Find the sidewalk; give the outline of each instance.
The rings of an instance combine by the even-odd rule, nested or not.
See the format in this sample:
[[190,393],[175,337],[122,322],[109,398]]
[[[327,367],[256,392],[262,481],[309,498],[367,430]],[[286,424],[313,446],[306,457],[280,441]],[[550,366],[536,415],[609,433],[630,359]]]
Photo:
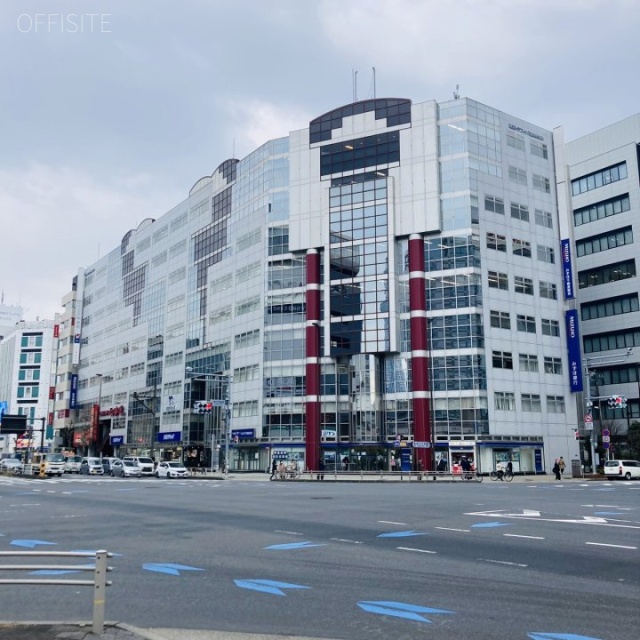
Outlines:
[[[0,639],[5,640],[158,640],[282,640],[285,636],[258,634],[249,634],[209,630],[161,629],[142,629],[122,623],[105,623],[104,633],[97,635],[91,633],[91,623],[64,623],[60,622],[42,623],[29,622],[23,623],[8,623],[0,621]],[[326,638],[320,639],[298,636],[286,636],[286,640],[329,640]]]

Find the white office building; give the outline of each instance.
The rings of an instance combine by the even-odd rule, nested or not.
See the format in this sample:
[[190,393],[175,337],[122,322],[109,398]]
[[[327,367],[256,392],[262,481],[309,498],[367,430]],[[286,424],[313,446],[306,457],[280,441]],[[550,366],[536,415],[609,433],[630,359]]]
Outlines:
[[242,160],[228,159],[192,187],[187,198],[171,210],[124,233],[121,244],[78,274],[74,287],[78,362],[68,373],[77,375],[77,395],[66,419],[73,424],[78,450],[105,454],[131,452],[182,458],[190,465],[217,466],[227,454],[231,469],[266,469],[273,458],[293,460],[309,470],[338,463],[350,469],[430,468],[442,457],[452,466],[465,454],[484,472],[509,459],[517,472],[548,472],[556,456],[577,460],[578,390],[573,323],[576,301],[568,294],[560,247],[566,231],[559,221],[552,132],[469,99],[413,104],[410,100],[391,98],[356,102],[328,112],[287,137],[269,141]]

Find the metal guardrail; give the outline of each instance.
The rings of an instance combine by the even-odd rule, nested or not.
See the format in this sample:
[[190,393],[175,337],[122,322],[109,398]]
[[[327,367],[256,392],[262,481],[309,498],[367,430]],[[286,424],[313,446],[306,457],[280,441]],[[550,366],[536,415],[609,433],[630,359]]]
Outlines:
[[[476,472],[465,473],[461,472],[454,473],[433,471],[356,471],[332,470],[323,472],[313,471],[306,471],[294,478],[287,475],[286,480],[317,480],[321,477],[325,480],[368,481],[406,481],[413,482],[417,481],[440,480],[450,482],[467,482],[476,480]],[[488,475],[480,473],[481,478],[488,477]],[[277,476],[274,480],[281,480]]]
[[32,558],[55,557],[86,557],[95,558],[95,565],[73,565],[63,564],[59,565],[43,564],[22,564],[10,565],[0,564],[0,572],[15,570],[20,571],[46,570],[51,571],[94,571],[93,580],[78,580],[45,578],[39,579],[18,579],[0,578],[0,584],[23,585],[55,585],[78,586],[90,586],[94,587],[92,632],[97,635],[104,633],[104,621],[106,594],[106,587],[112,585],[111,581],[106,581],[106,574],[113,569],[107,565],[107,559],[113,555],[105,550],[98,550],[94,552],[19,551],[6,551],[0,552],[0,559],[7,557],[23,557]]

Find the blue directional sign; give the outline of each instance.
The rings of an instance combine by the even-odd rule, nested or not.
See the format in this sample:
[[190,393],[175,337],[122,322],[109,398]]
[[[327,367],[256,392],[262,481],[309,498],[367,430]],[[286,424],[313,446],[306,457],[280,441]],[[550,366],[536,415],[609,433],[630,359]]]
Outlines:
[[204,569],[178,564],[168,563],[145,563],[142,568],[145,570],[179,576],[181,571],[204,571]]
[[488,522],[490,523],[479,523],[471,525],[472,528],[492,528],[506,526],[512,526],[512,523],[492,522]]
[[420,614],[451,614],[455,612],[446,610],[426,607],[405,603],[390,601],[360,601],[357,605],[366,612],[382,615],[393,616],[416,621],[430,623],[432,621]]
[[601,640],[596,638],[580,635],[573,634],[536,632],[528,633],[528,637],[532,640]]
[[395,532],[380,534],[376,537],[383,538],[398,538],[407,537],[427,535],[424,533],[418,532],[410,530],[412,531],[407,531]]
[[234,580],[236,585],[241,588],[282,596],[286,595],[281,589],[290,589],[294,590],[301,589],[310,589],[310,587],[288,583],[261,579],[255,579],[253,580]]
[[305,542],[293,543],[281,544],[273,545],[265,547],[266,550],[286,550],[307,548],[325,546],[324,544],[319,544],[306,541]]
[[19,540],[14,540],[9,544],[16,546],[28,548],[34,548],[39,545],[56,545],[57,543],[50,542],[39,540],[23,540],[17,539]]

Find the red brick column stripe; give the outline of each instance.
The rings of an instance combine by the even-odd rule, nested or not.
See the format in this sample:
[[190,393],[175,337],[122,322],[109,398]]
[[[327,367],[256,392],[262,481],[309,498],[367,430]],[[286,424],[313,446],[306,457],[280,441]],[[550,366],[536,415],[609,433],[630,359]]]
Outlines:
[[[428,324],[426,312],[424,241],[420,235],[411,235],[409,239],[409,293],[412,379],[412,390],[414,433],[414,441],[431,443],[430,405],[429,393]],[[430,449],[416,447],[415,452],[422,468],[427,471],[432,470],[432,457]]]
[[305,446],[306,464],[307,469],[317,470],[320,453],[320,417],[321,413],[320,392],[320,340],[321,334],[320,319],[320,303],[321,297],[320,282],[320,255],[317,249],[309,249],[306,256],[306,289],[305,293],[306,313],[305,347],[306,365],[306,401],[305,406],[306,428],[306,442]]

